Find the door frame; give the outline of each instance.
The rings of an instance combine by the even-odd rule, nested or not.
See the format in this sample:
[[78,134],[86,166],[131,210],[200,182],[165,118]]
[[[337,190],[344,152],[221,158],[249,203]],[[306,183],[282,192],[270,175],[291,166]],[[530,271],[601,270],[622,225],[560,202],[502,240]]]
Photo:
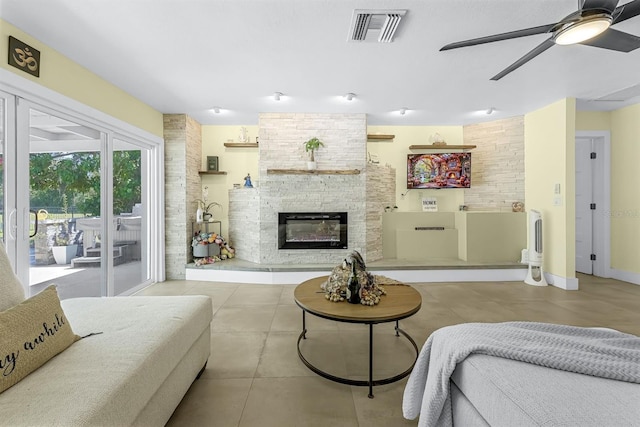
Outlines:
[[594,191],[593,197],[596,204],[596,208],[593,220],[593,246],[597,256],[593,266],[593,275],[605,278],[611,278],[611,273],[610,260],[611,256],[610,239],[611,188],[610,184],[611,176],[611,157],[610,153],[611,145],[611,140],[610,131],[575,131],[576,144],[585,142],[578,142],[583,141],[601,140],[603,144],[602,163],[599,162],[602,166],[601,170],[595,168],[593,178],[594,182],[601,179],[603,190],[602,192]]
[[[21,98],[29,102],[47,108],[67,117],[84,122],[106,134],[108,143],[115,138],[134,140],[148,147],[150,151],[150,167],[148,173],[149,180],[148,197],[153,204],[147,204],[146,214],[149,222],[149,260],[150,280],[131,290],[131,293],[153,282],[160,282],[165,280],[165,253],[164,238],[165,234],[164,219],[164,140],[160,137],[123,121],[36,83],[7,70],[0,68],[0,90],[14,97],[19,103]],[[28,292],[28,281],[25,276],[24,268],[19,261],[17,256],[14,260],[17,275]],[[28,228],[23,221],[22,228],[18,222],[18,233],[21,229]],[[14,168],[18,160],[13,152]],[[16,249],[28,252],[28,247],[20,249],[20,244]],[[23,171],[23,176],[26,172],[28,178],[28,171]]]
[[5,107],[4,115],[6,120],[4,124],[4,135],[6,139],[3,149],[4,174],[3,181],[5,188],[3,204],[4,207],[3,218],[4,228],[3,232],[6,252],[13,270],[17,272],[16,263],[17,252],[16,247],[17,234],[16,185],[16,144],[8,143],[16,140],[16,96],[9,92],[0,89],[0,95],[7,100]]

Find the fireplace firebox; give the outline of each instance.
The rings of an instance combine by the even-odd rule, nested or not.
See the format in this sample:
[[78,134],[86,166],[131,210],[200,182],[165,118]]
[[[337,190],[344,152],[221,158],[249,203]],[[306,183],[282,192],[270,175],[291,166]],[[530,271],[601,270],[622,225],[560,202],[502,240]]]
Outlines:
[[281,213],[278,214],[279,218],[278,233],[278,245],[279,249],[347,249],[347,235],[347,212],[315,213]]

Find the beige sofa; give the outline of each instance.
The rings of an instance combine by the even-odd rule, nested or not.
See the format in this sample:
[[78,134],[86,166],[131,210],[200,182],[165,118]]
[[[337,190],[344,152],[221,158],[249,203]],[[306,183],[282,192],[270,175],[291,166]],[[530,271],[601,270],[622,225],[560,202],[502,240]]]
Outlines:
[[[125,426],[132,425],[161,426],[165,424],[194,380],[205,366],[210,352],[210,324],[212,317],[212,306],[210,298],[205,296],[194,296],[150,297],[81,298],[61,301],[64,313],[74,332],[80,336],[98,333],[79,340],[20,381],[0,394],[0,426]],[[14,274],[6,269],[9,263],[0,259],[0,304],[0,311],[7,308],[8,295],[15,295],[15,289],[10,291],[4,277]],[[0,258],[7,256],[2,249]]]

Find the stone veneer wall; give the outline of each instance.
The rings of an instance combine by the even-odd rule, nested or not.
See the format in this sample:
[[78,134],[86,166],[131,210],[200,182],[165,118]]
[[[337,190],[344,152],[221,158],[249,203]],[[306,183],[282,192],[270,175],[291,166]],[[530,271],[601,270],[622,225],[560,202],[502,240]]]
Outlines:
[[472,155],[472,171],[471,188],[464,190],[464,201],[470,210],[485,210],[512,211],[512,202],[519,201],[524,202],[525,197],[524,176],[524,116],[517,116],[512,118],[477,124],[464,126],[463,131],[464,143],[478,146],[471,151]]
[[229,224],[228,228],[229,234],[229,239],[236,252],[238,258],[251,262],[260,263],[260,196],[258,188],[242,188],[229,190],[229,215],[228,213]]
[[202,197],[200,177],[198,173],[201,165],[201,125],[191,118],[183,114],[163,115],[164,126],[165,154],[165,252],[166,278],[172,280],[185,278],[185,265],[193,258],[190,249],[192,220],[195,216],[196,206],[194,200]]
[[374,261],[383,258],[382,225],[382,214],[386,207],[393,207],[396,202],[396,172],[394,168],[372,164],[368,164],[366,170],[366,245],[367,261]]
[[[373,168],[378,177],[368,177],[372,170],[366,163],[366,114],[265,113],[260,115],[259,154],[260,186],[255,189],[235,189],[229,191],[229,236],[235,247],[238,258],[257,263],[290,264],[295,263],[338,263],[353,250],[357,250],[369,261],[381,257],[381,215],[391,193],[395,203],[395,184],[382,191],[380,186],[391,181],[388,175],[396,177],[390,168]],[[278,212],[348,212],[348,249],[320,250],[279,250],[277,244]],[[303,147],[303,142],[315,136],[326,144],[315,154],[319,170],[334,170],[357,169],[362,173],[354,175],[292,175],[268,174],[267,169],[306,169],[307,156]],[[369,250],[376,244],[380,245],[369,254]],[[373,224],[370,228],[368,222],[371,217]],[[376,200],[376,194],[383,198]]]
[[[334,114],[266,113],[259,116],[259,167],[261,180],[260,195],[260,263],[315,263],[322,262],[339,263],[351,250],[357,250],[365,256],[366,213],[365,175],[366,159],[366,114]],[[323,212],[348,212],[348,250],[277,250],[278,212]],[[318,169],[357,169],[362,172],[357,175],[273,175],[267,173],[267,169],[306,169],[307,154],[303,147],[303,142],[315,136],[325,143],[315,154]]]

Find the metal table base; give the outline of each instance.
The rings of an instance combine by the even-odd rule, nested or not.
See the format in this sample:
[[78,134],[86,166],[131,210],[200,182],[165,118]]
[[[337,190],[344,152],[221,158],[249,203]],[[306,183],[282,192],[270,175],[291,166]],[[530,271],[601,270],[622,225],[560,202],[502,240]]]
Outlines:
[[[356,386],[369,386],[368,398],[374,398],[373,391],[373,386],[389,384],[400,380],[409,375],[415,365],[419,352],[417,345],[411,336],[399,327],[399,320],[396,320],[395,333],[397,337],[404,336],[412,345],[415,351],[415,358],[408,369],[397,375],[391,377],[380,379],[373,379],[373,326],[377,323],[386,323],[384,322],[351,322],[354,323],[363,323],[369,326],[369,380],[357,380],[335,376],[316,367],[303,356],[300,347],[300,342],[306,338],[307,329],[306,328],[306,312],[303,308],[302,313],[303,326],[301,334],[299,335],[297,343],[297,350],[300,360],[311,370],[315,373],[323,377],[332,381],[344,384]],[[317,315],[335,321],[346,321],[332,318]]]

